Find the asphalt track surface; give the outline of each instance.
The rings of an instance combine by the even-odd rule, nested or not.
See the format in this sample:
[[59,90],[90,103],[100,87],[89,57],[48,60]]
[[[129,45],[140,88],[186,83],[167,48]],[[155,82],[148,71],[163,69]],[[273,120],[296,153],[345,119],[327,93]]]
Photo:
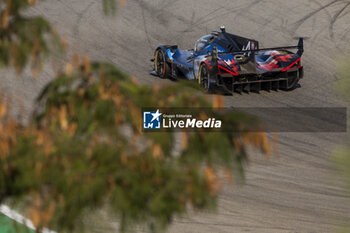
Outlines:
[[[305,53],[303,59],[305,70],[305,77],[300,83],[300,87],[290,92],[265,92],[228,96],[224,96],[224,104],[228,107],[339,107],[347,106],[335,93],[334,86],[339,79],[335,71],[336,62],[346,53],[350,37],[350,0],[295,0],[291,1],[263,0],[128,0],[126,6],[118,10],[116,17],[103,17],[101,1],[89,0],[45,0],[29,12],[46,16],[70,45],[70,51],[89,55],[91,59],[107,61],[116,64],[126,72],[136,77],[139,82],[152,85],[160,83],[169,84],[170,80],[161,80],[148,74],[151,69],[150,59],[156,46],[162,44],[178,44],[180,48],[193,48],[195,41],[201,36],[224,25],[229,32],[259,40],[261,48],[296,44],[295,36],[306,36],[310,39],[305,42]],[[337,145],[345,141],[347,136],[343,133],[280,133],[278,147],[274,156],[269,160],[252,153],[245,186],[227,187],[219,199],[218,214],[202,213],[176,220],[168,232],[334,232],[346,222],[350,222],[350,196],[344,192],[341,179],[335,170],[330,154]],[[27,75],[16,78],[11,70],[2,73],[0,87],[2,91],[13,95],[24,113],[29,111],[36,95],[53,74],[50,63],[38,79]],[[98,232],[114,232],[110,228]]]

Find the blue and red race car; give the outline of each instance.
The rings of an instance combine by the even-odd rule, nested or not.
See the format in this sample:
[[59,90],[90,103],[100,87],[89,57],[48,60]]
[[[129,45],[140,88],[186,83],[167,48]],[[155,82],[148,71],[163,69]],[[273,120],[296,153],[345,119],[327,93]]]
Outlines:
[[[246,38],[231,34],[226,32],[225,27],[221,27],[219,31],[214,31],[210,34],[202,37],[196,42],[195,49],[189,50],[179,50],[177,45],[165,45],[157,47],[154,56],[154,69],[152,73],[162,78],[171,78],[175,79],[181,77],[191,80],[196,80],[205,90],[210,90],[216,87],[222,87],[227,91],[240,93],[245,92],[265,90],[269,91],[281,89],[288,90],[294,89],[299,81],[303,76],[303,68],[301,65],[301,57],[304,51],[302,38],[300,38],[297,46],[291,46],[271,48],[259,48],[259,42],[255,40]],[[295,54],[289,50],[296,50]]]

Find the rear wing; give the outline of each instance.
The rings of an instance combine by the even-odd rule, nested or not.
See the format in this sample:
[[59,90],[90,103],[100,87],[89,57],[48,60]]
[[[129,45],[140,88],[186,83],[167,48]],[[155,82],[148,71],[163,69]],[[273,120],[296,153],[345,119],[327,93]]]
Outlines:
[[[233,55],[238,54],[242,54],[252,52],[264,51],[275,50],[281,50],[294,49],[298,49],[297,54],[301,57],[304,52],[303,38],[299,38],[299,41],[297,46],[287,46],[281,47],[263,48],[253,49],[249,50],[245,50],[234,52],[218,52],[216,47],[216,52],[215,50],[214,52],[214,47],[212,53],[216,53],[215,52],[219,55],[222,54],[231,54]],[[217,57],[216,55],[215,57]]]
[[297,49],[296,55],[298,55],[299,59],[284,64],[283,67],[279,68],[281,71],[285,71],[289,69],[289,67],[297,63],[304,52],[303,38],[300,38],[297,46],[288,46],[268,48],[262,48],[252,47],[253,49],[234,52],[218,52],[216,45],[213,48],[211,56],[212,57],[212,61],[217,69],[215,70],[219,70],[218,68],[225,69],[218,64],[219,57],[224,60],[227,59],[227,55],[234,55],[235,59],[239,64],[241,70],[233,72],[233,75],[246,74],[254,74],[259,73],[257,70],[256,56],[256,52],[262,51],[279,50],[288,50]]

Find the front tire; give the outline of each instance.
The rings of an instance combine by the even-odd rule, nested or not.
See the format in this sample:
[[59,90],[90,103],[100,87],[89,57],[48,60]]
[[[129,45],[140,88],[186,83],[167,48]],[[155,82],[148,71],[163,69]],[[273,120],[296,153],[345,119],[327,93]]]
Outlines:
[[169,78],[170,74],[170,68],[166,61],[166,58],[163,50],[161,49],[157,49],[155,53],[154,65],[154,69],[158,76],[163,79],[168,78]]
[[210,76],[208,68],[206,64],[204,63],[203,62],[200,66],[198,76],[198,81],[199,85],[207,91],[209,91],[213,88],[211,88],[210,80]]

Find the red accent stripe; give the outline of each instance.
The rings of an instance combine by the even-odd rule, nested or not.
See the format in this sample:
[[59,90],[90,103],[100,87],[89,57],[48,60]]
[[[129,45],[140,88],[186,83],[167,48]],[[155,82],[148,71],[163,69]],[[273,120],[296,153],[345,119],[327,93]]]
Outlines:
[[286,68],[284,68],[280,71],[284,71],[283,72],[288,70],[294,66],[295,64],[301,60],[301,58],[298,59],[291,64],[291,65]]
[[226,71],[230,74],[235,75],[233,76],[238,76],[239,74],[235,72],[233,72],[219,65],[218,64],[219,69],[222,69]]
[[238,71],[237,65],[234,59],[232,59],[233,63],[234,63],[234,67],[233,68],[234,72],[236,72],[237,74],[238,76],[238,74],[237,69]]

